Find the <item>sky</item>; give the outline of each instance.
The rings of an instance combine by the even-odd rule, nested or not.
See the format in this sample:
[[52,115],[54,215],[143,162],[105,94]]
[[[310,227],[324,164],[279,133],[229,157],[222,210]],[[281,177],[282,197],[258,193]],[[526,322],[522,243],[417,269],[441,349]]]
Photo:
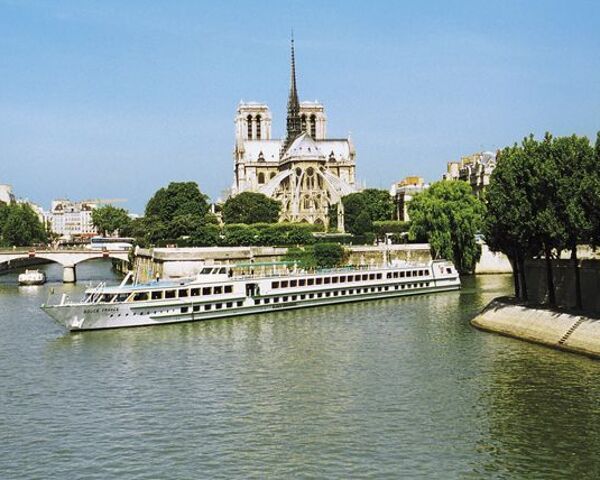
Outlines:
[[368,187],[383,188],[408,175],[419,175],[432,182],[441,178],[448,162],[480,150],[495,150],[519,141],[527,134],[584,135],[594,139],[600,127],[600,1],[352,1],[246,1],[0,0],[0,183],[11,184],[16,194],[48,208],[52,199],[128,199],[118,205],[140,214],[153,192],[172,181],[194,181],[215,201],[233,181],[234,116],[239,100],[267,102],[273,113],[273,136],[284,136],[286,103],[289,86],[290,30],[295,33],[299,99],[323,101],[328,118],[328,136],[337,137],[351,135],[357,150],[357,180]]

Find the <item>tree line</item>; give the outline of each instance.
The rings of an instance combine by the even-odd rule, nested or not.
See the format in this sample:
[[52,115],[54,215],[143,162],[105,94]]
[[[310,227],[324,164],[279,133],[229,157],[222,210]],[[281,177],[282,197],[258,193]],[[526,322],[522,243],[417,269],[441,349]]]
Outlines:
[[552,259],[560,256],[561,251],[569,250],[575,279],[576,307],[582,307],[580,272],[577,245],[600,245],[600,131],[593,146],[587,137],[573,136],[556,138],[547,133],[542,140],[536,140],[533,135],[525,138],[520,145],[515,144],[500,151],[497,158],[497,166],[492,174],[487,196],[488,201],[483,230],[486,241],[492,251],[499,251],[507,255],[513,266],[513,276],[516,297],[524,301],[528,301],[528,288],[524,265],[527,259],[544,257],[549,305],[556,305],[555,285],[552,268]]

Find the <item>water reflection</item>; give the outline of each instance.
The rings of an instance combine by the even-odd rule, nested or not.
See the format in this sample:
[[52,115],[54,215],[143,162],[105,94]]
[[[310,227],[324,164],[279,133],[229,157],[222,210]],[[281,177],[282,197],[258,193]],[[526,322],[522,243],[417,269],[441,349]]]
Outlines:
[[[472,329],[467,321],[493,297],[510,292],[510,276],[464,278],[462,291],[174,325],[67,334],[38,310],[50,286],[22,293],[15,285],[0,285],[0,428],[8,442],[0,443],[0,469],[11,478],[108,478],[117,470],[120,476],[143,478],[194,478],[199,475],[211,478],[315,477],[356,478],[594,478],[600,466],[594,454],[600,443],[598,362]],[[94,462],[79,452],[93,438]],[[83,284],[54,287],[75,295],[84,288]],[[89,278],[101,274],[90,270]]]

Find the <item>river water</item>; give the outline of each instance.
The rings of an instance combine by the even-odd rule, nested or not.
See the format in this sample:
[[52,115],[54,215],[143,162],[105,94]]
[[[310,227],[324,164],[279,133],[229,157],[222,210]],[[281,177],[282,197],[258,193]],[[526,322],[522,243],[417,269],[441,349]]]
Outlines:
[[78,266],[78,285],[61,285],[61,272],[54,264],[45,267],[51,281],[43,287],[16,287],[16,275],[0,276],[0,479],[15,479],[370,478],[503,478],[591,479],[600,477],[600,362],[476,330],[467,321],[493,297],[510,292],[510,276],[486,276],[465,279],[461,292],[455,292],[178,325],[68,334],[38,310],[52,288],[72,294],[82,291],[87,281],[119,280],[106,262],[89,262]]

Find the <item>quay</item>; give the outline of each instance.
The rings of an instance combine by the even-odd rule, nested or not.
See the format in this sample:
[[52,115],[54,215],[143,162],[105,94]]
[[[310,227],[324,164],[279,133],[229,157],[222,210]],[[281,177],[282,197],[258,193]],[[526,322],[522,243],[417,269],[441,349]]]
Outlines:
[[494,299],[470,322],[473,326],[481,330],[511,337],[551,347],[560,350],[581,354],[595,358],[600,358],[600,319],[580,314],[520,304],[506,297]]

